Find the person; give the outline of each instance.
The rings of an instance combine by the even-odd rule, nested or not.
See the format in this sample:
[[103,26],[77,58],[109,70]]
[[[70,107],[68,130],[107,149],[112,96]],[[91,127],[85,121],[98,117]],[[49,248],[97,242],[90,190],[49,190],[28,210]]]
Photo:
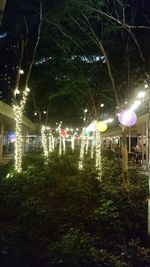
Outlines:
[[142,157],[141,152],[141,150],[138,144],[137,144],[135,148],[135,161],[137,164],[141,162]]

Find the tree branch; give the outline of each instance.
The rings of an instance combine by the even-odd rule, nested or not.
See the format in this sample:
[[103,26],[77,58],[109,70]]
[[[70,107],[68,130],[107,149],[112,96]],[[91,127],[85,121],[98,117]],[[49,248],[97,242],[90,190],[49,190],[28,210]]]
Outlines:
[[35,57],[37,49],[40,39],[41,30],[43,17],[43,14],[42,1],[40,1],[40,19],[38,29],[38,34],[37,39],[33,52],[33,54],[31,62],[29,66],[28,72],[26,78],[25,84],[25,88],[29,86],[28,85],[32,69],[35,59]]

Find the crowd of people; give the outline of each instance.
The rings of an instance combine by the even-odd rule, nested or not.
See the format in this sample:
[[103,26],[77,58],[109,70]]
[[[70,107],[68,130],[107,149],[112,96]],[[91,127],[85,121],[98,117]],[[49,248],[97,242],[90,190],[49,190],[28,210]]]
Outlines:
[[[140,144],[135,144],[137,145],[131,148],[131,152],[128,152],[128,155],[129,161],[132,161],[132,163],[140,164],[143,162],[141,161],[146,161],[146,147],[144,143],[142,147]],[[122,158],[121,146],[117,145],[115,145],[115,147],[108,148],[110,149],[115,153],[117,158]]]

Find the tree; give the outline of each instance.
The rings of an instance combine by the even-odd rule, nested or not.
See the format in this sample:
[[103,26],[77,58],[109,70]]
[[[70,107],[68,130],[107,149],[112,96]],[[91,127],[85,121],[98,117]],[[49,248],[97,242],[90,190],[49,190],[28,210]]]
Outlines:
[[[89,42],[94,44],[92,52],[97,52],[105,58],[107,68],[107,72],[110,79],[117,106],[121,109],[123,108],[125,99],[131,95],[131,89],[135,87],[144,78],[148,68],[147,59],[143,48],[143,44],[141,44],[141,35],[137,30],[141,29],[149,31],[149,26],[139,25],[140,20],[147,25],[147,20],[145,6],[146,8],[146,1],[143,1],[141,4],[136,1],[125,1],[109,1],[108,2],[102,1],[94,2],[88,1],[84,2],[74,1],[71,6],[69,1],[64,1],[63,4],[65,7],[63,12],[61,12],[61,16],[54,21],[50,21],[62,34],[64,36],[70,40],[82,50],[84,46],[84,52],[80,51],[84,56],[87,52],[87,50],[84,43],[81,38],[79,40],[79,35],[84,34],[87,45]],[[123,144],[122,154],[123,156],[123,170],[125,183],[128,183],[128,171],[126,139],[125,128],[122,126]],[[140,18],[137,16],[140,6],[141,5],[143,13]],[[145,13],[145,17],[143,21],[141,20],[144,16]]]
[[[33,53],[28,66],[24,83],[21,82],[20,76],[23,63],[23,59],[28,40],[28,38],[29,28],[25,17],[24,17],[26,29],[26,34],[24,35],[20,30],[20,35],[18,41],[18,51],[16,51],[16,53],[18,61],[18,67],[17,69],[15,86],[13,93],[13,108],[15,117],[16,125],[16,132],[15,153],[15,169],[17,172],[21,172],[22,168],[22,153],[23,147],[22,126],[22,118],[24,110],[25,105],[27,100],[28,94],[30,90],[28,87],[32,68],[35,60],[36,51],[39,43],[41,30],[43,14],[42,5],[42,1],[40,1],[39,19],[39,23],[37,32],[37,36],[34,47],[33,48]],[[18,94],[20,94],[20,88],[22,88],[22,95],[18,97]]]
[[6,0],[2,0],[0,3],[0,25],[1,25],[4,11],[6,3]]

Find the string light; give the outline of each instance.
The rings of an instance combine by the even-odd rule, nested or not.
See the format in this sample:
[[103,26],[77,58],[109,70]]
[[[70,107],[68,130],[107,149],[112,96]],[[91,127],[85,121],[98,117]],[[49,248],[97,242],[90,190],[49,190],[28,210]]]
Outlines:
[[14,92],[15,96],[17,94],[20,94],[20,92],[17,88]]
[[71,146],[73,152],[74,150],[74,136],[72,136],[71,139]]
[[52,152],[55,148],[55,145],[54,138],[52,135]]
[[30,92],[30,88],[26,88],[26,92]]
[[62,143],[61,136],[59,136],[59,155],[63,154],[62,153]]
[[46,127],[43,125],[41,128],[42,142],[44,153],[44,155],[47,159],[49,153],[48,149],[48,145],[46,131]]
[[83,168],[83,162],[84,154],[85,142],[84,129],[83,127],[81,138],[80,154],[79,157],[79,169],[82,170]]
[[65,137],[62,138],[63,150],[64,155],[65,153],[66,148]]
[[133,111],[137,109],[140,105],[141,104],[140,100],[135,100],[133,104],[130,109],[131,110]]
[[52,152],[53,148],[52,147],[52,136],[50,134],[49,139],[49,152]]
[[146,92],[142,91],[138,93],[137,97],[140,99],[144,98],[145,94],[145,93]]
[[99,132],[96,128],[96,169],[98,172],[98,179],[101,180],[102,174],[102,169],[101,154],[101,139],[100,130]]
[[21,68],[19,72],[21,73],[19,74],[24,74],[24,72]]
[[16,125],[16,134],[15,151],[15,169],[19,174],[22,170],[22,161],[23,145],[22,128],[22,117],[24,109],[25,103],[26,103],[28,94],[30,90],[28,89],[30,88],[25,88],[24,92],[23,90],[22,100],[21,100],[20,104],[15,104],[13,105],[13,109],[15,117]]
[[61,131],[61,127],[62,121],[60,121],[59,124],[57,122],[56,125],[58,125],[58,128],[57,127],[59,134],[59,155],[63,154],[62,153],[62,144]]

